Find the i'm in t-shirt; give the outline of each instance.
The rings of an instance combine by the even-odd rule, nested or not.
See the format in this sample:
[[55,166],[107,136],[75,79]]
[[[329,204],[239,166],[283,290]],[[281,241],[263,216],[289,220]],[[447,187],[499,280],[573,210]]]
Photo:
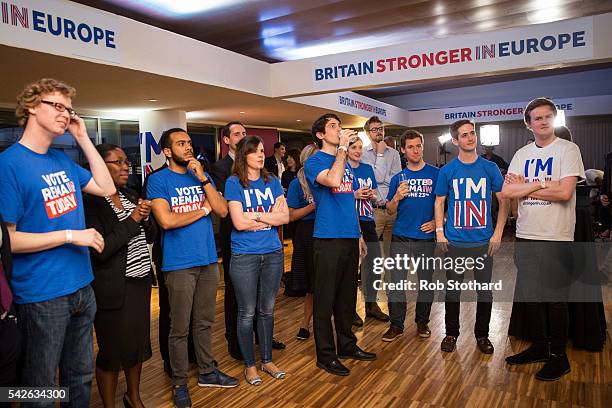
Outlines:
[[398,203],[396,220],[393,229],[393,234],[399,236],[414,239],[430,239],[434,238],[434,232],[426,233],[420,230],[421,225],[434,219],[434,207],[435,199],[434,190],[437,183],[439,169],[426,163],[423,168],[417,171],[413,171],[407,168],[402,171],[391,178],[387,201],[392,200],[396,193],[400,183],[400,178],[403,173],[409,188],[409,192],[407,196]]
[[[162,240],[163,254],[162,271],[168,272],[217,263],[217,256],[210,214],[188,225],[178,228],[162,230]],[[174,172],[169,167],[149,175],[147,191],[148,200],[163,199],[167,201],[172,212],[177,213],[185,213],[203,209],[206,197],[205,192],[198,178],[190,171],[184,174]],[[207,174],[207,178],[214,184],[211,177]]]
[[[43,233],[62,230],[82,230],[86,228],[81,190],[87,185],[91,178],[91,174],[76,164],[64,153],[55,149],[50,149],[44,154],[37,153],[17,142],[0,154],[0,210],[7,223],[15,224],[17,231],[31,233]],[[73,293],[89,284],[93,279],[88,247],[65,244],[54,248],[38,252],[17,254],[13,255],[13,270],[11,281],[15,303],[22,304],[45,301]]]
[[479,157],[475,162],[467,164],[455,159],[440,169],[436,186],[434,191],[436,196],[448,196],[448,216],[445,228],[445,236],[449,242],[463,244],[462,246],[482,245],[489,241],[493,234],[494,230],[492,223],[491,208],[492,194],[501,191],[504,181],[500,171],[496,164]]
[[[232,176],[227,179],[225,187],[225,198],[229,201],[236,201],[242,204],[243,212],[271,212],[274,205],[277,199],[284,196],[284,191],[278,178],[271,174],[267,184],[262,177],[254,181],[250,181],[247,187],[241,186],[238,176]],[[233,227],[231,234],[231,247],[232,253],[241,254],[264,254],[276,251],[282,248],[278,234],[278,228],[269,226],[265,228],[257,231],[239,231]]]
[[[294,178],[289,185],[287,196],[287,201],[288,207],[295,209],[303,208],[315,201],[312,197],[310,199],[306,199],[303,189],[297,178]],[[308,221],[315,219],[315,211],[314,211],[301,218],[301,220]]]
[[[366,187],[376,190],[378,188],[373,169],[369,164],[364,163],[360,163],[358,167],[352,168],[354,175],[354,190],[358,190],[359,188]],[[374,221],[373,206],[371,199],[356,199],[356,208],[360,220],[365,221]]]
[[[580,151],[578,146],[572,142],[558,138],[545,147],[538,147],[534,142],[516,151],[507,172],[524,176],[527,182],[540,181],[558,181],[566,177],[576,176],[579,180],[586,178]],[[553,202],[529,197],[519,200],[516,236],[520,238],[536,240],[573,241],[576,217],[575,212],[576,196],[574,191],[571,200],[564,202]]]
[[359,220],[355,208],[355,201],[353,188],[354,174],[347,162],[345,166],[345,170],[340,187],[330,188],[317,183],[316,178],[323,170],[330,170],[337,157],[319,150],[307,160],[304,166],[306,178],[317,206],[314,230],[313,236],[317,238],[359,238],[360,234]]

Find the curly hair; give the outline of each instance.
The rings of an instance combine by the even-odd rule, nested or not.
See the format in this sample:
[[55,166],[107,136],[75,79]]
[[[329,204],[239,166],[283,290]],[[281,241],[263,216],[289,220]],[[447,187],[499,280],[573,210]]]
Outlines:
[[23,127],[26,127],[29,115],[28,109],[38,106],[41,103],[42,95],[58,92],[67,97],[73,99],[76,95],[76,89],[64,82],[59,80],[47,78],[44,78],[27,85],[17,97],[17,105],[15,113],[18,124]]

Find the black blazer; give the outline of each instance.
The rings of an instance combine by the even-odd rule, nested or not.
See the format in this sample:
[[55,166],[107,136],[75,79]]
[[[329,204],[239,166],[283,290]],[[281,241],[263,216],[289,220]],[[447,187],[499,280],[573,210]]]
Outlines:
[[609,152],[606,156],[605,161],[604,170],[603,185],[602,183],[601,193],[608,196],[608,198],[612,198],[612,152]]
[[[127,243],[140,233],[140,225],[130,217],[120,223],[111,206],[106,202],[105,198],[91,195],[84,194],[84,204],[87,227],[94,228],[104,237],[105,245],[103,252],[99,253],[90,247],[90,253],[94,276],[94,280],[92,284],[96,297],[98,309],[118,309],[123,306],[125,295],[125,274],[127,263]],[[148,244],[152,242],[156,233],[156,226],[150,222],[142,222],[146,235]],[[119,189],[132,202],[137,203],[138,197],[136,193],[127,189]]]
[[[278,178],[280,178],[279,174],[278,173],[278,162],[275,156],[273,155],[265,158],[264,166],[269,172],[273,174]],[[286,170],[287,168],[287,164],[283,162]]]
[[[223,159],[219,160],[212,165],[210,169],[210,174],[218,190],[222,194],[224,194],[225,184],[230,175],[234,161],[228,154]],[[228,211],[228,215],[220,220],[220,226],[219,230],[220,238],[220,243],[224,252],[228,252],[231,244],[231,235],[232,227],[231,218]]]

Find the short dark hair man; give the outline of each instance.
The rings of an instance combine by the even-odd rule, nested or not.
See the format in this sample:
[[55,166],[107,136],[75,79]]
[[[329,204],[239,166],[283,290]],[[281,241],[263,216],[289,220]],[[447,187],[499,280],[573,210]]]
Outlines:
[[[357,345],[357,340],[351,329],[356,303],[357,275],[360,252],[360,229],[353,191],[354,174],[347,162],[347,151],[350,137],[356,136],[352,130],[342,129],[339,118],[333,114],[324,114],[313,123],[312,134],[320,150],[309,158],[304,165],[306,178],[317,206],[314,231],[314,316],[313,323],[317,357],[317,366],[335,375],[349,375],[350,371],[337,358],[348,358],[362,360],[375,360],[377,355],[361,350]],[[331,319],[333,313],[337,340],[337,349],[334,340]]]
[[[572,262],[569,242],[573,241],[575,228],[576,182],[586,177],[580,151],[576,144],[555,136],[554,120],[557,113],[556,105],[547,98],[535,98],[525,108],[525,124],[533,133],[535,141],[518,150],[511,161],[503,190],[505,196],[519,199],[519,204],[516,234],[515,261],[518,270],[517,281],[523,284],[516,286],[522,300],[527,302],[530,332],[534,343],[522,352],[506,358],[506,362],[512,365],[546,361],[545,365],[535,376],[538,380],[555,381],[571,371],[565,351],[569,321],[567,299],[569,287],[569,271],[564,269]],[[540,300],[542,293],[552,293],[554,298]],[[531,292],[536,287],[537,293]]]
[[480,156],[483,158],[490,161],[494,162],[498,167],[503,175],[507,174],[508,167],[508,163],[500,156],[494,153],[494,146],[483,146],[485,152]]
[[[436,234],[438,245],[448,250],[447,257],[453,260],[453,268],[446,269],[447,285],[451,282],[463,282],[464,274],[455,270],[459,258],[474,258],[474,276],[480,288],[477,292],[477,307],[474,331],[478,347],[483,354],[493,354],[494,348],[488,337],[492,305],[492,291],[485,286],[491,282],[493,261],[492,256],[500,245],[507,216],[507,202],[501,196],[501,191],[504,180],[498,167],[493,163],[483,159],[476,153],[478,139],[475,130],[475,124],[469,120],[458,120],[450,126],[451,141],[459,150],[458,157],[440,169],[435,190],[436,197],[435,206]],[[446,288],[445,317],[446,335],[441,344],[442,351],[451,352],[455,350],[460,327],[460,303],[461,289],[454,287]],[[494,230],[491,213],[493,193],[497,196],[500,206],[497,222]],[[448,218],[444,224],[444,206],[448,196]]]
[[[88,246],[101,253],[105,245],[103,238],[94,228],[86,229],[81,191],[100,196],[111,196],[116,190],[106,165],[89,138],[84,121],[75,113],[71,101],[77,91],[69,85],[55,79],[41,79],[27,86],[19,96],[16,112],[18,123],[25,128],[21,139],[0,154],[0,208],[7,224],[14,256],[11,283],[19,319],[24,329],[24,359],[21,385],[29,387],[53,387],[56,383],[56,374],[59,365],[59,385],[70,388],[70,401],[73,406],[89,406],[93,368],[93,347],[92,330],[96,307],[94,294],[90,284],[93,279]],[[90,165],[91,173],[76,164],[63,151],[51,148],[52,143],[68,131],[83,152]]]
[[218,280],[217,257],[210,215],[211,210],[221,217],[226,216],[228,211],[226,202],[213,185],[198,160],[194,159],[191,138],[183,129],[173,129],[163,133],[159,143],[168,161],[168,167],[151,175],[148,180],[147,193],[156,219],[163,231],[163,263],[162,267],[169,296],[171,322],[169,340],[170,359],[174,389],[174,402],[177,407],[192,406],[187,385],[188,366],[187,339],[189,324],[193,319],[193,333],[196,356],[199,369],[198,385],[204,387],[236,387],[239,380],[228,376],[216,368],[213,358],[211,344]]
[[[232,225],[229,213],[226,217],[221,219],[220,226],[220,241],[224,275],[224,305],[225,327],[225,335],[228,345],[228,352],[235,359],[242,360],[243,357],[238,344],[237,335],[237,316],[238,310],[236,298],[233,285],[229,274],[231,255],[231,235]],[[234,162],[237,144],[247,135],[246,129],[242,123],[237,121],[233,121],[226,124],[222,129],[221,133],[223,142],[228,146],[228,151],[227,155],[213,164],[210,170],[211,175],[219,191],[224,195],[225,183],[227,179],[231,174],[231,170]]]
[[274,145],[274,153],[270,156],[265,159],[264,165],[267,170],[271,173],[275,175],[281,180],[282,174],[286,168],[284,160],[286,153],[286,145],[281,142],[276,142]]
[[[397,214],[393,232],[390,257],[394,258],[396,254],[418,257],[423,255],[429,258],[433,257],[435,246],[434,240],[435,234],[434,204],[435,200],[434,190],[437,182],[439,169],[426,163],[423,158],[424,139],[422,134],[414,130],[406,130],[400,138],[400,148],[407,162],[407,167],[391,179],[387,200],[387,212],[391,215]],[[403,333],[406,314],[406,294],[402,291],[395,291],[389,294],[389,308],[391,324],[387,332],[383,335],[382,340],[388,342],[394,340]],[[424,338],[430,337],[431,333],[428,325],[433,299],[433,290],[419,290],[415,311],[415,321],[417,325],[417,334]],[[422,264],[417,271],[418,280],[431,282],[433,270]],[[394,267],[391,271],[391,282],[398,283],[406,278],[406,271]]]

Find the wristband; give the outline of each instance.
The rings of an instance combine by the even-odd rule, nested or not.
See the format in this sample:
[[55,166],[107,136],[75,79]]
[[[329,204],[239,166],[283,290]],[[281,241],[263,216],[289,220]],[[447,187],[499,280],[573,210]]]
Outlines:
[[66,243],[71,244],[73,240],[73,231],[71,230],[67,230],[65,231],[66,237]]
[[206,207],[203,207],[204,212],[205,216],[208,216],[210,214],[210,210]]
[[206,185],[211,183],[210,179],[207,178],[205,181],[201,182],[201,186],[204,187]]
[[348,150],[347,146],[346,146],[340,145],[342,146],[339,146],[337,150],[339,151],[342,150],[346,152],[348,151]]
[[444,228],[442,227],[437,227],[436,230],[436,232],[439,232],[444,231]]

